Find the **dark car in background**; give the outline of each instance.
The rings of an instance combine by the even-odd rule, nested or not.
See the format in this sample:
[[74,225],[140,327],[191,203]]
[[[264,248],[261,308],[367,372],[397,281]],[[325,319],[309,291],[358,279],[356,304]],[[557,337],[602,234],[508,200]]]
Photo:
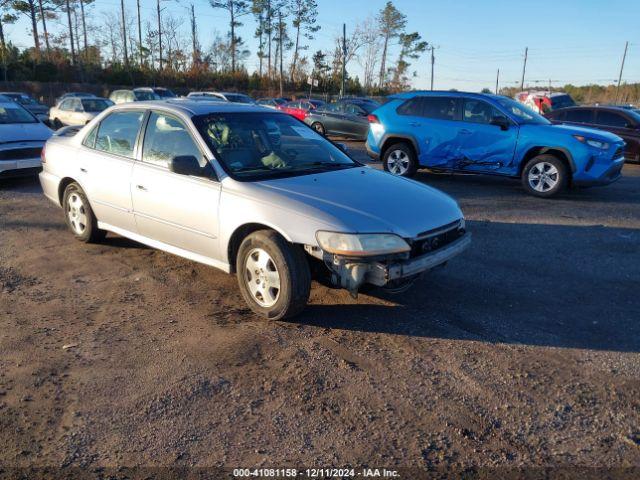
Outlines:
[[41,121],[46,123],[48,121],[49,111],[49,107],[41,103],[26,93],[20,92],[0,92],[0,95],[4,96],[17,103],[34,115]]
[[552,123],[561,124],[566,124],[603,130],[616,134],[626,142],[625,151],[625,161],[640,162],[640,113],[633,109],[616,106],[580,106],[561,109],[550,112],[545,115]]
[[346,99],[329,104],[322,105],[316,109],[309,112],[304,121],[322,135],[332,135],[343,136],[353,138],[360,140],[366,140],[369,127],[368,115],[381,105],[373,100],[365,99]]

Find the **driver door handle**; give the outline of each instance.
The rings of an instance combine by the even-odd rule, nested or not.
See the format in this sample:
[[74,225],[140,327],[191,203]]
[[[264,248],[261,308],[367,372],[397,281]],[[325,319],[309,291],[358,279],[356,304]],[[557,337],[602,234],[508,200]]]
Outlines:
[[459,131],[462,135],[463,134],[467,135],[472,133],[473,132],[467,129],[462,129]]
[[82,167],[81,166],[80,171],[83,173],[87,173],[87,169]]
[[421,123],[417,122],[410,122],[409,125],[413,127],[418,127],[422,125]]
[[147,188],[145,186],[141,185],[136,185],[136,188],[141,191],[147,191]]

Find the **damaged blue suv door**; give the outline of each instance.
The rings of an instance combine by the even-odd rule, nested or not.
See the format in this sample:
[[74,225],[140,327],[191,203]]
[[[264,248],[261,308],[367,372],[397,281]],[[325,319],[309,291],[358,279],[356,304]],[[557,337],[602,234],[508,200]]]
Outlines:
[[452,92],[411,92],[395,96],[369,116],[370,126],[367,141],[367,149],[371,157],[382,159],[385,169],[395,175],[412,176],[418,168],[425,167],[433,170],[504,175],[521,179],[526,190],[535,195],[547,197],[554,195],[571,183],[578,185],[596,185],[609,183],[619,178],[623,163],[622,149],[624,142],[618,136],[595,130],[551,124],[548,120],[510,98],[492,95]]

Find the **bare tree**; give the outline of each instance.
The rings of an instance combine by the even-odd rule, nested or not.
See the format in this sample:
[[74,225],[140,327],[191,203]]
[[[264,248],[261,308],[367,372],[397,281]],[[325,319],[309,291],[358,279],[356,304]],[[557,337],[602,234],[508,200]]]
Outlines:
[[364,85],[366,89],[370,89],[374,84],[375,71],[380,55],[380,51],[382,47],[382,43],[378,26],[374,18],[370,17],[363,21],[358,28],[362,33],[363,47],[361,53],[357,58],[364,71]]

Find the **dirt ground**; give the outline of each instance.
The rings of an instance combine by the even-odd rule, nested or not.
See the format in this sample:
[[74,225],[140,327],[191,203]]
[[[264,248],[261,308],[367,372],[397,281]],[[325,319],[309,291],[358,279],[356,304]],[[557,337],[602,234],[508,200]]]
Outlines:
[[[474,237],[471,250],[418,282],[409,292],[395,298],[373,293],[353,299],[345,292],[313,283],[309,309],[294,321],[270,322],[257,318],[244,306],[234,277],[110,234],[100,246],[77,243],[64,226],[62,212],[42,196],[37,180],[0,181],[0,467],[130,467],[143,466],[308,467],[351,466],[440,468],[560,466],[640,467],[640,165],[627,165],[622,180],[608,187],[572,191],[553,201],[526,196],[517,182],[501,178],[420,174],[418,179],[447,192],[459,201]],[[353,144],[353,153],[363,158],[362,144]]]

